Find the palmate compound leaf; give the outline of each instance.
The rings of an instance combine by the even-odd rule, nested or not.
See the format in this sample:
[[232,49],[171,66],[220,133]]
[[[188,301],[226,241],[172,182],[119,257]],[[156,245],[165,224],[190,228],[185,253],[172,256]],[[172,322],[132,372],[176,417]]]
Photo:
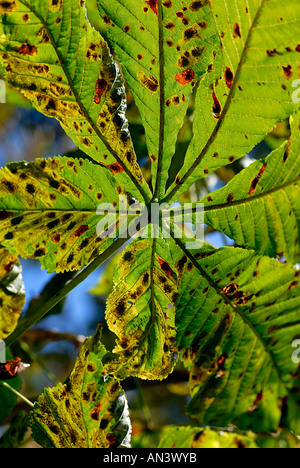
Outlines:
[[[4,248],[0,246],[0,340],[4,340],[6,338],[13,332],[16,327],[25,302],[25,291],[22,276],[22,270],[21,265],[17,257],[11,254]],[[1,350],[1,342],[0,344],[0,352]],[[0,363],[1,361],[1,355],[0,357]]]
[[200,448],[212,448],[216,449],[233,448],[258,448],[255,442],[254,434],[243,434],[228,430],[222,430],[212,429],[208,427],[204,428],[194,427],[168,427],[164,436],[159,444],[159,448],[167,448],[178,449],[187,448],[191,449]]
[[216,40],[217,35],[208,0],[195,1],[187,0],[98,0],[99,9],[107,29],[107,34],[121,63],[127,81],[141,115],[145,129],[148,150],[152,165],[152,184],[159,199],[164,195],[168,172],[175,149],[176,140],[187,110],[189,97],[198,80],[205,72],[212,59],[213,45]]
[[51,389],[45,389],[38,399],[34,409],[31,413],[31,425],[34,439],[45,448],[107,448],[130,447],[131,427],[126,397],[119,383],[106,374],[102,362],[107,352],[100,342],[101,332],[101,326],[99,326],[94,336],[86,339],[81,348],[73,370],[66,384],[61,384]]
[[233,238],[237,245],[252,248],[261,253],[273,257],[284,257],[293,265],[299,261],[300,255],[299,233],[300,229],[300,192],[299,188],[300,176],[300,134],[299,130],[300,114],[291,118],[292,137],[289,146],[286,142],[279,148],[271,153],[266,159],[255,162],[236,176],[225,187],[206,196],[200,202],[193,205],[194,210],[204,204],[204,222]]
[[126,105],[125,90],[121,74],[118,66],[111,56],[107,45],[99,33],[91,27],[86,17],[84,0],[10,0],[0,2],[1,37],[0,54],[8,83],[21,90],[38,110],[48,116],[57,118],[66,132],[73,140],[79,148],[105,167],[107,172],[112,172],[120,184],[127,187],[138,200],[148,199],[150,192],[138,165],[128,129],[128,125],[125,115]]
[[[0,244],[7,246],[11,253],[20,255],[24,258],[34,258],[40,260],[43,268],[51,272],[60,272],[80,269],[98,256],[114,242],[114,238],[126,232],[126,227],[121,220],[120,214],[124,207],[122,199],[126,201],[125,210],[131,197],[116,181],[114,177],[103,168],[86,160],[60,157],[51,159],[38,159],[30,163],[13,163],[0,170]],[[112,211],[106,216],[107,207]],[[109,232],[113,237],[105,237]],[[103,221],[103,227],[98,225]]]
[[182,169],[178,173],[175,183],[170,187],[166,198],[169,202],[174,201],[190,187],[192,183],[206,176],[222,166],[229,164],[245,155],[271,131],[275,124],[293,114],[299,107],[298,93],[294,86],[298,84],[300,59],[300,47],[298,33],[300,25],[300,4],[298,0],[287,0],[284,5],[279,0],[241,0],[237,1],[215,0],[211,2],[214,19],[220,38],[221,46],[215,44],[214,59],[210,65],[207,74],[201,82],[197,91],[195,115],[193,126],[194,136],[188,149]]
[[298,365],[292,361],[293,350],[291,343],[300,336],[299,310],[300,306],[300,271],[272,259],[259,255],[253,251],[236,248],[222,248],[217,250],[207,245],[197,252],[190,252],[181,244],[182,249],[178,251],[177,271],[179,278],[179,293],[176,316],[177,336],[177,345],[184,363],[190,371],[190,380],[192,399],[188,407],[189,413],[203,425],[211,424],[224,427],[229,423],[238,423],[241,429],[250,428],[255,431],[272,431],[277,429],[280,422],[299,433],[300,427],[299,417],[300,387]]
[[115,269],[114,280],[114,288],[107,301],[106,317],[109,327],[118,337],[117,344],[113,352],[118,356],[106,366],[106,370],[120,378],[124,378],[129,375],[151,380],[156,379],[161,380],[167,377],[174,367],[177,357],[175,342],[175,311],[174,307],[177,297],[177,283],[175,270],[172,258],[171,243],[161,238],[138,238],[126,248]]

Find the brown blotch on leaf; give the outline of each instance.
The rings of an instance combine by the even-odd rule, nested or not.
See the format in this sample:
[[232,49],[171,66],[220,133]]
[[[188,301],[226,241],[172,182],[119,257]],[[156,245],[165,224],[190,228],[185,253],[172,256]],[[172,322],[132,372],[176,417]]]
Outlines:
[[190,11],[194,12],[198,12],[199,11],[206,6],[209,2],[208,0],[193,0],[189,5],[189,7]]
[[155,15],[157,15],[158,14],[157,9],[157,0],[145,0],[146,4],[151,8]]
[[116,441],[115,437],[113,433],[111,433],[106,436],[106,439],[109,445],[109,447],[112,447],[116,445]]
[[165,274],[166,273],[169,278],[173,277],[174,273],[174,272],[171,267],[167,262],[160,258],[158,258],[158,261],[162,270]]
[[255,191],[258,184],[267,166],[267,163],[264,163],[259,172],[252,181],[251,184],[250,189],[248,195],[252,195]]
[[182,85],[182,86],[187,84],[191,82],[195,77],[195,72],[191,69],[187,69],[187,70],[180,72],[175,75],[175,79],[178,83]]
[[168,9],[172,8],[173,6],[173,2],[171,0],[167,0],[163,2],[163,6]]
[[96,83],[96,89],[95,94],[94,101],[96,104],[100,104],[102,96],[106,90],[107,88],[107,82],[103,79],[98,79]]
[[215,90],[213,93],[213,99],[214,103],[213,108],[213,116],[217,119],[219,119],[222,111],[222,108],[220,103],[216,95]]
[[45,249],[37,249],[34,253],[34,257],[36,258],[40,257],[45,256],[46,252]]
[[60,238],[61,238],[60,234],[57,234],[52,237],[52,241],[55,243],[59,243],[60,242]]
[[229,193],[227,197],[227,202],[230,203],[234,200],[234,194],[233,193]]
[[174,30],[176,28],[176,24],[172,21],[168,21],[170,22],[166,23],[165,28],[169,30]]
[[37,53],[37,49],[35,46],[25,43],[19,47],[18,53],[23,56],[28,55],[33,56],[34,53]]
[[233,79],[234,77],[232,72],[227,66],[226,69],[224,76],[225,74],[225,78],[226,86],[230,89],[232,85]]
[[157,158],[155,154],[151,153],[149,156],[150,159],[154,164],[157,160]]

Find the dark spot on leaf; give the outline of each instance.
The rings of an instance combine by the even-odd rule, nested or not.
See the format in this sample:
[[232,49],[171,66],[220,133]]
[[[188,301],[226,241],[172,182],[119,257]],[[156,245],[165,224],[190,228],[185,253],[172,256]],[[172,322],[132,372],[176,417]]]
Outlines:
[[24,217],[21,216],[17,217],[11,220],[11,224],[12,226],[16,226],[20,224],[22,222],[23,218]]
[[241,38],[241,34],[240,27],[238,23],[235,23],[234,28],[234,38],[239,38],[237,37]]
[[227,197],[227,202],[230,203],[234,200],[234,194],[233,193],[229,193]]
[[198,37],[199,39],[199,35],[196,27],[189,27],[191,28],[187,28],[183,33],[183,39],[185,43],[189,42],[192,39]]
[[231,295],[235,294],[238,290],[238,285],[236,283],[232,283],[234,284],[231,284],[227,286],[222,289],[222,292],[227,295]]
[[213,116],[217,119],[219,119],[222,111],[222,108],[220,103],[217,97],[215,92],[213,92],[213,99],[214,103],[213,108]]
[[102,419],[100,423],[100,428],[101,430],[105,430],[108,426],[109,424],[109,420],[107,419]]
[[95,421],[99,421],[100,405],[99,403],[90,414],[91,418]]
[[123,299],[122,298],[116,306],[116,313],[121,316],[122,315],[125,313],[126,309],[126,301]]
[[290,285],[288,289],[289,290],[290,290],[294,287],[297,287],[298,285],[298,281],[293,281]]
[[55,189],[58,189],[60,187],[60,183],[54,179],[50,180],[50,186]]
[[173,6],[173,2],[171,0],[167,0],[163,2],[163,6],[168,9],[172,8]]
[[1,211],[0,212],[0,221],[3,221],[12,216],[13,216],[13,213],[9,212],[8,212],[5,210]]
[[150,276],[148,272],[146,272],[143,277],[143,285],[146,286],[148,284]]
[[33,195],[36,191],[34,185],[32,184],[27,184],[26,186],[26,190],[29,194]]
[[7,0],[9,1],[1,1],[0,4],[0,12],[2,11],[7,12],[11,12],[15,10],[16,10],[17,6],[16,5],[16,1],[11,1]]
[[230,89],[232,85],[233,79],[233,74],[231,70],[227,67],[226,66],[225,77],[225,81],[228,88]]

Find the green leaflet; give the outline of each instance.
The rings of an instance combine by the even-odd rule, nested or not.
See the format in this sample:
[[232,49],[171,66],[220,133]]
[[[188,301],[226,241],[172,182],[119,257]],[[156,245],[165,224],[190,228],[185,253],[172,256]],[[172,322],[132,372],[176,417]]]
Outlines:
[[[259,252],[274,257],[285,257],[294,265],[299,259],[300,206],[299,202],[300,192],[299,181],[300,159],[287,158],[287,144],[272,153],[266,160],[257,161],[238,175],[224,188],[211,195],[206,196],[201,202],[205,204],[205,222],[234,239],[237,245],[254,248]],[[254,186],[258,187],[253,194],[249,195],[250,192]]]
[[160,238],[154,239],[144,239],[138,238],[126,248],[115,269],[114,280],[114,288],[107,301],[106,317],[110,330],[114,332],[118,338],[114,353],[119,356],[106,367],[107,371],[123,379],[129,375],[151,380],[156,379],[161,380],[167,377],[173,369],[176,361],[175,334],[175,318],[174,307],[177,297],[176,275],[173,263],[170,243]]
[[98,32],[93,29],[87,20],[84,1],[79,0],[59,1],[45,0],[18,0],[0,3],[0,15],[4,34],[1,38],[0,53],[8,82],[22,91],[37,109],[46,115],[58,119],[66,132],[81,149],[96,161],[106,165],[115,176],[118,182],[129,189],[135,197],[141,200],[149,198],[150,192],[142,176],[132,144],[125,115],[126,106],[125,91],[120,71],[110,54],[107,45]]
[[254,251],[235,248],[222,248],[217,250],[207,245],[193,255],[183,246],[186,255],[178,254],[177,269],[180,281],[176,318],[178,347],[184,362],[190,371],[190,382],[193,399],[189,405],[189,413],[204,425],[211,424],[223,426],[229,423],[234,423],[239,420],[239,429],[247,428],[251,425],[252,430],[269,431],[277,429],[281,415],[282,398],[287,397],[287,418],[284,424],[299,432],[299,384],[298,365],[292,362],[292,343],[300,334],[299,312],[300,300],[299,271],[271,259],[258,255]]
[[277,0],[254,0],[235,2],[224,0],[215,0],[211,4],[222,47],[215,45],[214,59],[207,74],[200,84],[197,94],[195,116],[193,128],[194,135],[186,155],[184,164],[177,177],[178,186],[171,186],[167,196],[169,202],[174,201],[190,187],[192,183],[221,167],[230,163],[248,153],[272,129],[277,122],[286,118],[299,108],[299,104],[293,102],[292,96],[295,91],[293,83],[299,76],[299,66],[300,62],[298,32],[300,23],[300,5],[298,0],[291,0],[284,5]]
[[22,277],[22,269],[19,261],[17,257],[9,253],[5,248],[1,247],[0,250],[0,340],[4,340],[6,338],[13,332],[16,327],[25,302],[25,292]]
[[119,383],[111,378],[105,373],[102,361],[107,353],[104,347],[100,342],[101,327],[99,327],[94,336],[86,339],[81,348],[73,370],[66,384],[61,384],[51,389],[45,389],[38,399],[35,408],[31,414],[31,426],[35,440],[45,448],[90,448],[129,447],[131,428],[126,397]]
[[113,45],[118,58],[121,62],[125,77],[133,94],[144,124],[149,155],[152,163],[152,184],[155,189],[155,196],[163,197],[170,164],[175,151],[176,140],[187,110],[189,97],[197,81],[205,72],[212,58],[213,44],[217,36],[207,0],[195,1],[174,0],[170,1],[116,0],[98,0],[98,7],[107,28],[107,34]]
[[253,434],[243,435],[235,432],[223,430],[212,429],[208,427],[204,428],[194,427],[168,427],[166,433],[159,444],[159,448],[167,448],[178,449],[187,448],[192,449],[197,448],[211,448],[215,449],[234,448],[258,448],[255,442],[255,438]]
[[300,200],[299,185],[300,176],[299,139],[299,132],[300,114],[291,119],[292,135],[290,145],[284,144],[279,148],[271,153],[265,160],[261,160],[254,163],[237,175],[223,188],[204,197],[200,202],[193,205],[194,210],[199,204],[204,204],[204,218],[206,223],[235,240],[237,245],[249,247],[272,257],[284,257],[294,265],[299,259]]
[[[86,265],[111,245],[115,239],[108,237],[104,238],[105,226],[99,232],[100,238],[97,231],[97,226],[100,221],[107,219],[109,228],[116,231],[116,236],[121,233],[118,210],[121,209],[119,195],[127,195],[129,200],[131,195],[122,188],[106,168],[93,164],[86,160],[60,157],[46,160],[38,159],[31,163],[19,163],[9,164],[0,171],[0,243],[6,246],[12,253],[20,255],[24,258],[35,258],[40,260],[43,268],[51,272],[60,272],[74,270]],[[104,203],[111,203],[116,209],[116,215],[111,219],[95,210]]]

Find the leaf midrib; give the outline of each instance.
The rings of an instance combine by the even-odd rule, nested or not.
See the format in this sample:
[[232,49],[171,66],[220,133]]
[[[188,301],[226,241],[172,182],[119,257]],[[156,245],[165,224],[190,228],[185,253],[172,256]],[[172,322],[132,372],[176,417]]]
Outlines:
[[55,42],[46,22],[25,0],[20,0],[18,1],[31,11],[43,25],[51,41],[51,43],[59,60],[60,65],[62,68],[67,79],[68,83],[77,103],[86,119],[93,129],[98,137],[106,147],[110,153],[120,165],[140,193],[144,200],[144,201],[149,202],[149,198],[147,194],[140,185],[138,181],[113,149],[101,133],[93,120],[91,119],[87,110],[83,105],[75,89],[71,78],[65,66],[64,61],[59,52]]
[[170,191],[168,195],[161,202],[170,202],[191,175],[199,165],[211,146],[214,142],[223,123],[226,117],[228,112],[239,81],[240,76],[246,57],[248,49],[252,36],[254,30],[267,0],[263,0],[261,5],[258,10],[256,15],[250,28],[248,34],[241,56],[228,96],[221,114],[219,119],[209,139],[200,154],[190,168],[186,173],[181,179],[180,183]]
[[222,203],[214,205],[204,207],[204,212],[209,212],[233,207],[246,204],[256,200],[262,199],[266,197],[282,190],[299,182],[300,182],[300,176],[297,177],[297,178],[282,185],[271,189],[265,192],[253,196],[249,196],[249,198],[243,198],[243,199],[230,202]]
[[162,166],[163,152],[164,142],[165,120],[165,90],[164,83],[165,79],[164,72],[164,55],[163,32],[162,3],[161,0],[158,0],[157,8],[158,12],[158,18],[159,40],[159,94],[160,92],[159,101],[159,117],[160,121],[159,134],[159,139],[158,154],[157,167],[156,184],[154,192],[153,199],[158,198],[160,193],[160,189]]

